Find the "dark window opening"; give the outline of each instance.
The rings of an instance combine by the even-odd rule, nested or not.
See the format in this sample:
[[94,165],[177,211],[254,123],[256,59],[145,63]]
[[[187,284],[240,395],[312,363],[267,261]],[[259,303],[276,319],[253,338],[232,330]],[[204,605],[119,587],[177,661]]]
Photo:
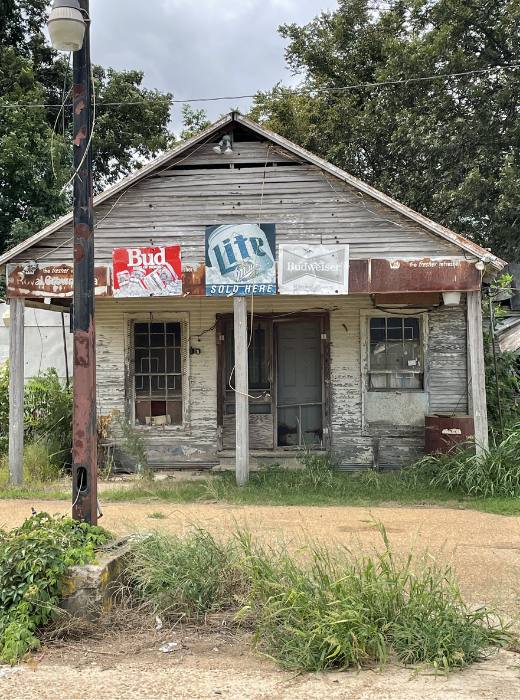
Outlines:
[[142,323],[134,323],[133,333],[135,416],[136,423],[140,425],[156,426],[177,425],[182,424],[182,390],[183,386],[181,344],[181,324],[177,322],[160,322]]

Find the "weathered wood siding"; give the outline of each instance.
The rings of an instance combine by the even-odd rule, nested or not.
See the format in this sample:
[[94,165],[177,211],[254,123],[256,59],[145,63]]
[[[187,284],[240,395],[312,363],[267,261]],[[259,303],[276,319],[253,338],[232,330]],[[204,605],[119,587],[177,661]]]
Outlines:
[[[312,165],[298,162],[292,155],[266,142],[253,141],[235,144],[233,157],[219,156],[212,151],[212,144],[206,144],[181,158],[166,169],[149,177],[96,208],[96,264],[111,263],[113,247],[181,243],[184,261],[204,261],[204,230],[206,225],[250,221],[277,224],[277,243],[313,242],[327,244],[350,243],[352,258],[461,255],[459,249]],[[12,261],[43,258],[48,262],[64,262],[72,260],[72,227],[67,225]]]
[[467,346],[466,333],[466,315],[464,306],[456,307],[441,307],[430,314],[429,348],[428,352],[430,409],[430,414],[465,414],[468,410]]
[[[370,466],[376,461],[382,466],[396,466],[413,460],[421,451],[424,440],[423,431],[390,433],[382,427],[366,431],[363,424],[363,397],[361,335],[361,313],[372,308],[370,297],[353,295],[339,298],[323,297],[302,298],[292,297],[256,298],[254,308],[256,312],[283,313],[303,310],[328,310],[330,314],[331,412],[331,446],[343,467]],[[217,453],[217,346],[215,329],[204,333],[215,324],[216,314],[232,313],[232,299],[153,299],[153,318],[187,316],[191,345],[201,349],[201,354],[191,356],[189,363],[189,402],[186,425],[182,427],[139,428],[146,440],[150,456],[155,461],[212,461]],[[430,398],[429,413],[464,413],[467,409],[467,395],[465,375],[465,316],[463,308],[441,308],[428,314],[429,332],[429,347],[426,366]],[[125,348],[129,319],[150,313],[150,300],[98,300],[96,314],[98,349],[98,404],[100,414],[105,415],[115,410],[124,411],[126,407]],[[388,425],[397,422],[395,411],[388,414]]]

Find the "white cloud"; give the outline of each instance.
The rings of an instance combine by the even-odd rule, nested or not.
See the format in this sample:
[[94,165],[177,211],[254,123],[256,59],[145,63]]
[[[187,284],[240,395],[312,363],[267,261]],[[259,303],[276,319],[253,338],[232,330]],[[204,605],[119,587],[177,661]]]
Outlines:
[[[95,0],[91,0],[93,60],[105,66],[112,66],[119,69],[132,68],[144,70],[146,86],[173,92],[177,99],[206,96],[251,94],[260,89],[268,89],[281,79],[287,82],[291,79],[284,62],[284,42],[277,32],[278,25],[287,22],[305,23],[324,9],[335,8],[336,0],[200,0]],[[211,119],[235,106],[247,109],[248,103],[243,101],[232,104],[225,101],[205,104]],[[177,125],[181,108],[176,109],[173,120]]]

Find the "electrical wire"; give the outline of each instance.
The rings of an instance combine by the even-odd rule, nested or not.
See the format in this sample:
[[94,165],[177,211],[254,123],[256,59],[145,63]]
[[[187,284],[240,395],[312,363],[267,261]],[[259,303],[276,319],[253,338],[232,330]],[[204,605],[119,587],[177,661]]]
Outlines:
[[[297,94],[322,94],[342,92],[359,89],[367,89],[398,85],[406,85],[413,83],[473,75],[482,75],[500,71],[515,70],[520,68],[520,62],[506,65],[451,73],[437,74],[390,80],[360,83],[335,87],[313,88],[308,87],[292,88],[287,88],[287,91]],[[252,99],[258,96],[258,92],[253,94],[207,97],[202,97],[183,99],[155,99],[154,102],[164,102],[168,104],[183,104],[232,100]],[[0,108],[6,109],[29,108],[60,108],[61,104],[31,103],[0,103]],[[138,106],[149,104],[149,100],[144,99],[137,101],[128,101],[98,102],[98,108],[126,106]],[[74,105],[65,105],[70,109]]]

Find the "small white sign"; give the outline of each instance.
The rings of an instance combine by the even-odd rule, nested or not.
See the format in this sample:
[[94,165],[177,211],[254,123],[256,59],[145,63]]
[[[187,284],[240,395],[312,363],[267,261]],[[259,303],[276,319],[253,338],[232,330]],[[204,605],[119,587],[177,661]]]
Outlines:
[[279,250],[278,285],[280,294],[295,295],[348,295],[349,265],[349,245],[328,246],[318,245],[300,245],[281,244]]

